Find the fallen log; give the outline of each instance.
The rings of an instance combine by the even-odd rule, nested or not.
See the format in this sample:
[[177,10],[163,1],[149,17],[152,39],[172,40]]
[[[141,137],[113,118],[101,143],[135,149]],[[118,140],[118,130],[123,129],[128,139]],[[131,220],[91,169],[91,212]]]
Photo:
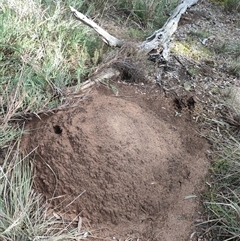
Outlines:
[[[187,9],[198,2],[198,0],[182,0],[180,4],[175,8],[172,14],[161,29],[157,30],[150,36],[144,41],[136,47],[139,47],[140,51],[146,51],[150,56],[150,58],[157,58],[166,61],[168,58],[169,52],[169,48],[168,46],[171,38],[175,31],[177,30],[178,24],[183,13],[185,13]],[[74,15],[76,17],[85,24],[92,28],[96,31],[106,44],[112,47],[122,47],[125,42],[111,35],[92,20],[88,18],[77,10],[70,6],[70,8]]]
[[[136,50],[135,52],[140,56],[144,56],[148,55],[148,59],[153,60],[166,62],[168,60],[169,52],[169,48],[168,46],[171,38],[175,31],[177,30],[178,24],[183,13],[185,13],[187,9],[198,2],[198,0],[182,0],[178,6],[174,10],[172,14],[168,19],[162,28],[156,31],[143,42],[134,46],[130,44]],[[96,83],[101,83],[106,80],[116,79],[120,75],[124,75],[124,71],[129,71],[128,62],[124,61],[120,67],[119,65],[119,61],[115,61],[116,66],[114,66],[113,61],[110,59],[111,65],[109,63],[89,79],[83,83],[80,89],[83,92],[91,87]],[[74,8],[70,6],[70,8],[75,17],[85,24],[94,29],[99,35],[104,42],[108,45],[112,47],[122,47],[120,51],[124,56],[124,48],[127,48],[128,44],[123,41],[111,35],[92,20],[88,18]],[[130,75],[135,75],[137,72],[130,65]],[[69,90],[70,94],[73,91]]]
[[75,17],[77,18],[85,24],[94,29],[99,35],[106,44],[112,47],[121,47],[124,43],[124,42],[111,35],[106,31],[98,25],[92,20],[86,17],[86,16],[79,12],[74,8],[70,6],[70,8]]
[[143,42],[141,43],[140,48],[146,50],[149,54],[149,58],[153,60],[167,61],[169,56],[169,43],[172,36],[177,29],[178,25],[178,24],[183,13],[185,13],[187,9],[198,2],[198,0],[183,0],[175,9],[162,28],[156,31]]

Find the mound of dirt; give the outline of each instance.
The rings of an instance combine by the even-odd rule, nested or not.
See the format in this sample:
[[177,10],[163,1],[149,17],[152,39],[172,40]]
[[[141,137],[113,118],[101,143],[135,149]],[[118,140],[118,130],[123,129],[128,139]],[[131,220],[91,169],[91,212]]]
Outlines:
[[172,99],[167,99],[161,95],[157,87],[149,86],[136,86],[130,85],[118,85],[119,96],[115,96],[112,91],[102,86],[94,88],[78,107],[60,111],[50,116],[41,116],[42,120],[34,120],[27,124],[27,129],[31,130],[29,135],[25,135],[22,142],[22,148],[29,151],[37,147],[35,155],[35,189],[47,198],[54,198],[51,203],[56,209],[69,214],[81,216],[86,229],[101,230],[94,236],[113,239],[141,238],[139,240],[162,240],[166,241],[185,240],[189,237],[193,220],[197,217],[196,208],[199,204],[199,192],[202,188],[203,178],[208,168],[208,162],[205,156],[207,145],[203,139],[199,138],[192,125],[191,114],[176,115]]

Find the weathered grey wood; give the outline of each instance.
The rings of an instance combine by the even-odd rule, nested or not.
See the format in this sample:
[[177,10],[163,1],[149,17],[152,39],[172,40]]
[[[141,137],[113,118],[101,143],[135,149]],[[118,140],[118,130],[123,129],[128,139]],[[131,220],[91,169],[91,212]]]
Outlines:
[[182,0],[180,4],[176,7],[172,14],[168,19],[162,28],[156,31],[150,36],[142,43],[141,43],[140,47],[148,51],[159,48],[160,45],[163,49],[162,52],[164,56],[162,57],[167,58],[168,52],[168,44],[170,40],[171,37],[177,29],[178,25],[178,24],[183,13],[185,13],[187,9],[198,2],[198,0]]
[[[83,92],[91,87],[97,83],[101,83],[105,81],[109,81],[116,78],[120,76],[120,72],[114,68],[110,67],[106,68],[104,68],[102,69],[92,76],[87,80],[82,83],[79,89],[82,93]],[[74,93],[75,87],[75,86],[71,87],[68,87],[66,91],[67,96],[68,95],[72,93]]]
[[[168,45],[171,37],[177,29],[180,19],[183,13],[185,13],[187,9],[198,2],[198,0],[182,0],[180,4],[176,7],[172,14],[166,22],[162,28],[156,31],[144,41],[137,46],[141,49],[139,50],[149,52],[156,49],[161,48],[161,58],[167,60],[169,53],[169,49]],[[118,39],[111,35],[106,31],[99,26],[93,21],[72,7],[70,7],[71,10],[76,17],[81,21],[95,30],[100,36],[103,40],[105,42],[110,46],[117,47],[121,47],[124,43],[124,41]]]
[[98,73],[98,74],[93,76],[86,82],[81,86],[80,90],[82,91],[86,89],[87,89],[92,86],[96,83],[107,81],[111,80],[113,77],[113,79],[119,76],[120,74],[121,73],[117,70],[113,68],[109,67],[110,68],[103,69],[102,72]]
[[77,10],[70,6],[70,8],[75,17],[77,18],[84,23],[95,30],[100,36],[104,42],[110,46],[115,47],[121,47],[124,43],[124,42],[118,39],[111,35],[106,31],[98,25],[92,20],[86,17],[86,16],[79,12]]

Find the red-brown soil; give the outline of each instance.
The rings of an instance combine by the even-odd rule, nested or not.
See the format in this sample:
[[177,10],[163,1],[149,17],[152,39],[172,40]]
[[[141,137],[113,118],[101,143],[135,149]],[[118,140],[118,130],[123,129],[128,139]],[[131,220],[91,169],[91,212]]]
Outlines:
[[118,96],[105,86],[95,86],[80,104],[76,107],[63,110],[49,116],[41,116],[41,120],[33,120],[27,124],[26,129],[30,130],[29,134],[25,135],[22,142],[23,149],[30,151],[37,147],[35,154],[35,189],[47,198],[52,198],[51,205],[60,213],[71,215],[80,215],[83,221],[82,228],[86,230],[93,230],[91,240],[97,240],[101,238],[120,240],[153,240],[172,241],[189,240],[194,220],[198,218],[200,192],[204,185],[204,177],[208,169],[206,154],[208,147],[204,139],[200,138],[194,126],[191,110],[185,105],[180,115],[176,110],[173,98],[165,98],[158,87],[152,84],[137,85],[116,83],[119,92]]

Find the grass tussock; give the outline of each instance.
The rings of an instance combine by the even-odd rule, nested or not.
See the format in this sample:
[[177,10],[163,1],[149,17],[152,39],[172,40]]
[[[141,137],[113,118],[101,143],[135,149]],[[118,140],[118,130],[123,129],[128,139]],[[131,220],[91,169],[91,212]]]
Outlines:
[[220,43],[214,46],[213,49],[216,55],[222,55],[226,56],[229,60],[227,63],[228,72],[233,75],[234,75],[238,77],[240,76],[240,42],[238,41],[234,41],[236,42],[226,42]]
[[19,0],[5,0],[0,5],[0,101],[0,123],[2,131],[11,133],[11,126],[9,130],[9,121],[25,115],[28,113],[35,113],[53,108],[62,101],[62,94],[65,87],[74,85],[79,86],[91,72],[99,61],[102,44],[101,42],[88,27],[84,26],[73,18],[67,5],[78,3],[75,1],[71,1],[64,3],[60,1],[56,3],[49,1]]
[[159,28],[164,24],[170,13],[174,9],[178,3],[178,0],[164,0],[160,1],[152,0],[120,0],[114,1],[110,0],[106,1],[102,0],[97,1],[95,0],[91,0],[84,3],[85,9],[88,9],[87,13],[91,15],[97,15],[101,14],[101,16],[107,16],[110,12],[114,13],[115,17],[117,16],[117,20],[125,23],[131,22],[131,26],[135,26],[137,30],[138,29]]
[[232,12],[239,12],[240,14],[240,0],[224,0],[224,6],[227,11]]
[[17,140],[8,151],[0,167],[0,240],[5,241],[14,241],[19,240],[23,241],[34,240],[47,240],[51,241],[58,240],[79,240],[87,237],[88,233],[82,230],[82,227],[72,228],[71,223],[70,222],[66,222],[62,219],[50,214],[47,204],[43,200],[40,194],[37,194],[33,189],[31,160],[28,155],[23,158],[19,153],[19,143]]
[[81,7],[82,1],[58,1],[58,2],[34,0],[5,0],[0,3],[0,240],[7,241],[26,240],[79,240],[86,236],[86,232],[82,234],[79,226],[76,230],[70,223],[66,223],[62,220],[52,216],[40,195],[35,192],[32,187],[32,172],[29,157],[20,157],[19,142],[14,143],[22,134],[21,128],[17,121],[25,118],[29,115],[36,115],[40,112],[50,111],[64,100],[64,91],[67,86],[74,86],[78,87],[93,70],[101,57],[102,43],[95,35],[92,30],[73,18],[69,9],[69,5]]
[[219,45],[215,45],[214,49],[217,54],[222,54],[229,55],[236,59],[240,58],[240,42],[234,42],[230,43],[232,42],[225,42],[221,43],[217,44]]
[[214,0],[212,1],[217,2],[221,4],[227,12],[235,13],[239,13],[240,11],[240,0]]
[[144,27],[149,27],[151,28],[156,27],[160,28],[163,25],[167,18],[171,10],[177,5],[178,1],[170,0],[157,1],[153,0],[149,1],[145,0],[135,0],[131,1],[127,0],[119,0],[118,3],[118,9],[128,17],[137,23]]
[[207,231],[211,237],[217,240],[239,240],[240,234],[240,227],[239,225],[240,217],[240,144],[239,140],[240,134],[240,120],[238,117],[238,113],[228,104],[219,105],[217,117],[211,118],[207,120],[207,128],[211,130],[206,136],[211,142],[214,155],[214,161],[210,173],[208,184],[211,186],[207,196],[203,198],[206,200],[204,203],[209,213],[209,226]]

